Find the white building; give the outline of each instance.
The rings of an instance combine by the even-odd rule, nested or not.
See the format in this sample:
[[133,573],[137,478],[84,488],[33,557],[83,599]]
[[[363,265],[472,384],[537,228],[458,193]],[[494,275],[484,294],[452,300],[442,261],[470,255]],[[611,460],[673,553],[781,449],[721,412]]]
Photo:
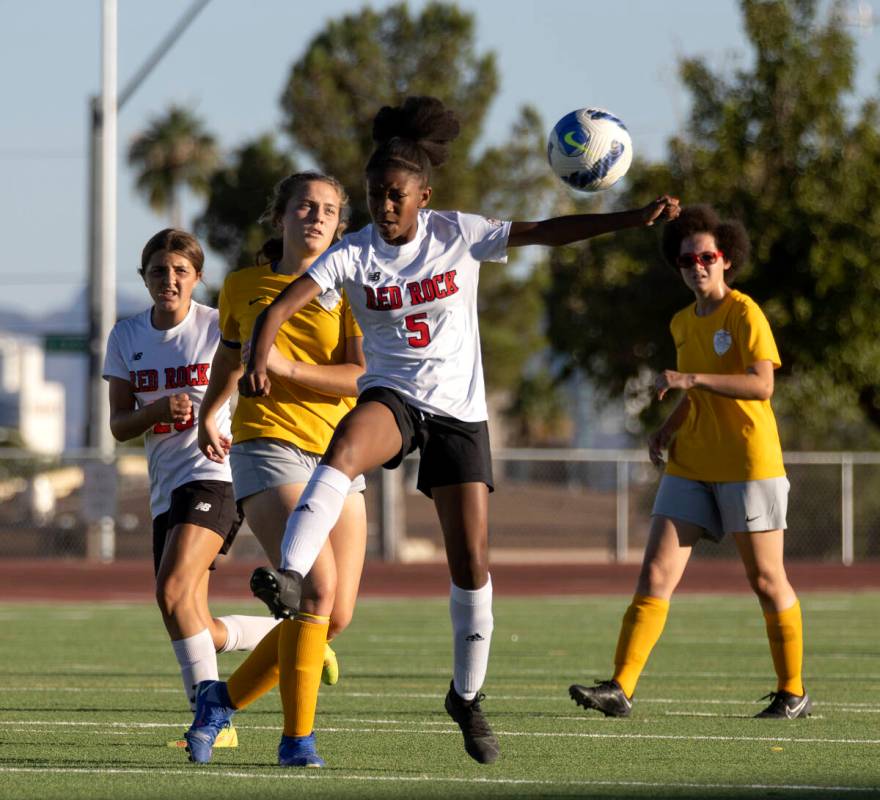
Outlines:
[[60,454],[65,449],[65,388],[61,383],[45,381],[45,355],[39,339],[0,333],[0,426],[18,431],[24,447],[35,452],[46,454]]

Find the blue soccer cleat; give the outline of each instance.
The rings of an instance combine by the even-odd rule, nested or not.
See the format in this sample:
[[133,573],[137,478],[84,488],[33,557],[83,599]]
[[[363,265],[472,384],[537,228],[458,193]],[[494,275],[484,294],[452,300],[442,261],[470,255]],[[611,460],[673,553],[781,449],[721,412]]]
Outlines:
[[185,735],[190,761],[197,763],[207,763],[211,761],[215,741],[222,731],[230,727],[232,718],[236,710],[232,705],[225,682],[210,680],[200,682],[197,687],[196,696],[196,709],[194,721]]
[[293,737],[282,735],[278,750],[278,762],[281,767],[302,767],[319,768],[325,766],[325,761],[317,754],[315,744],[315,735],[313,731],[310,735],[301,737]]

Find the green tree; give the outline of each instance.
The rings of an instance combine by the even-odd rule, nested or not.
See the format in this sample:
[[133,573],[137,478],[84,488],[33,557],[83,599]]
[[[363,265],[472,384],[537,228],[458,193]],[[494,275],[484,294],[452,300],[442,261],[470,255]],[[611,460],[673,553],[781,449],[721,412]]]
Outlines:
[[223,256],[230,269],[253,264],[255,256],[265,240],[278,233],[258,221],[266,208],[273,186],[297,168],[290,156],[278,150],[273,137],[267,134],[243,145],[232,154],[228,161],[211,175],[208,186],[208,203],[202,215],[196,220],[195,231],[211,248]]
[[146,130],[135,138],[128,151],[128,163],[138,170],[136,186],[146,198],[151,208],[158,213],[168,212],[172,227],[182,227],[180,195],[182,188],[186,187],[199,194],[204,194],[208,187],[208,179],[218,161],[218,153],[214,137],[204,130],[201,120],[187,110],[178,106],[171,106],[165,114],[153,119]]
[[[775,331],[784,364],[779,387],[781,406],[822,386],[836,386],[835,401],[850,405],[840,413],[850,434],[824,421],[825,414],[806,414],[802,420],[817,427],[791,426],[792,445],[803,435],[822,440],[826,448],[850,436],[857,418],[880,427],[880,319],[871,292],[880,282],[880,262],[873,256],[880,233],[880,214],[873,199],[880,170],[880,116],[876,99],[851,109],[855,54],[837,5],[822,17],[816,0],[742,0],[744,28],[754,50],[754,65],[727,75],[715,72],[701,59],[684,60],[680,74],[692,100],[687,130],[671,141],[666,164],[635,163],[622,203],[642,203],[664,190],[680,194],[684,203],[707,202],[744,222],[753,242],[752,268],[736,284],[761,303]],[[690,300],[678,277],[661,262],[656,238],[639,231],[594,241],[589,248],[561,250],[551,261],[550,336],[555,347],[610,392],[621,393],[626,387],[645,393],[646,383],[637,377],[646,364],[658,370],[676,363],[667,327],[672,314]]]
[[305,54],[293,65],[281,99],[286,129],[298,146],[342,181],[352,196],[354,228],[358,228],[369,222],[365,204],[364,166],[373,148],[371,136],[373,118],[381,106],[399,104],[407,95],[434,95],[456,110],[462,124],[460,136],[453,144],[449,163],[436,174],[434,207],[476,208],[482,191],[471,171],[475,160],[472,151],[499,83],[494,55],[475,53],[473,16],[448,3],[429,3],[416,18],[404,2],[378,12],[368,8],[329,23],[310,43]]
[[[473,211],[504,218],[527,218],[548,207],[558,187],[545,161],[545,128],[535,110],[523,107],[508,137],[479,150],[478,146],[488,109],[499,85],[494,55],[475,52],[473,16],[448,3],[426,4],[419,15],[412,15],[404,2],[377,12],[368,8],[329,23],[293,65],[281,98],[285,129],[299,154],[342,181],[352,198],[352,230],[357,230],[370,220],[366,209],[364,167],[374,146],[371,138],[372,120],[380,106],[398,104],[408,95],[429,94],[439,97],[460,115],[462,133],[452,146],[450,160],[434,174],[432,207]],[[526,362],[546,343],[542,330],[541,274],[522,265],[506,266],[487,264],[481,270],[480,303],[485,371],[489,388],[516,394]],[[199,231],[224,254],[232,267],[238,264],[257,239],[235,239],[235,228],[245,230],[255,217],[244,219],[234,198],[243,174],[235,164],[221,170],[212,182],[208,211],[199,221]]]

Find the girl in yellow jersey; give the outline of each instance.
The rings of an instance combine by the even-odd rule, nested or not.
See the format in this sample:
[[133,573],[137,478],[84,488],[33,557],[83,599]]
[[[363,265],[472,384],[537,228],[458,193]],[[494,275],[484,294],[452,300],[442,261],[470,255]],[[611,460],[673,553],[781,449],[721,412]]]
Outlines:
[[683,574],[695,543],[704,535],[717,541],[731,533],[762,609],[778,684],[769,704],[757,717],[789,719],[808,716],[812,707],[801,676],[803,646],[801,609],[783,566],[783,544],[789,484],[786,479],[778,433],[770,401],[780,360],[769,324],[755,301],[728,286],[749,255],[748,236],[739,222],[722,222],[709,206],[684,208],[679,218],[666,226],[663,236],[663,255],[694,294],[696,302],[674,315],[670,326],[677,350],[677,370],[664,370],[654,382],[660,399],[672,388],[686,392],[665,423],[648,439],[651,462],[662,466],[662,451],[668,447],[669,456],[652,511],[652,524],[634,599],[624,615],[615,657],[614,677],[590,687],[572,685],[569,693],[580,706],[600,710],[607,716],[630,716],[635,686],[666,621],[670,599]]
[[[242,370],[242,343],[249,342],[255,318],[341,234],[345,227],[349,200],[339,181],[314,171],[290,175],[278,184],[264,216],[282,235],[264,244],[259,265],[228,274],[219,298],[221,338],[199,421],[199,445],[208,458],[219,462],[230,456],[235,497],[272,564],[278,567],[286,521],[327,447],[338,421],[355,405],[356,382],[365,367],[360,332],[346,297],[331,290],[322,294],[281,327],[273,348],[269,367],[277,379],[270,397],[239,398],[232,421],[232,443],[220,433],[213,413],[231,395]],[[331,618],[299,613],[274,628],[226,682],[207,681],[199,686],[199,697],[221,701],[230,711],[244,708],[279,683],[285,719],[284,736],[311,734],[323,665],[325,682],[336,683],[336,661],[327,643],[350,623],[365,556],[366,525],[362,475],[350,487],[342,514],[331,535],[328,550],[335,562],[338,579]],[[196,719],[187,735],[191,760],[202,762],[211,760],[213,740],[200,735],[205,726],[197,703]]]

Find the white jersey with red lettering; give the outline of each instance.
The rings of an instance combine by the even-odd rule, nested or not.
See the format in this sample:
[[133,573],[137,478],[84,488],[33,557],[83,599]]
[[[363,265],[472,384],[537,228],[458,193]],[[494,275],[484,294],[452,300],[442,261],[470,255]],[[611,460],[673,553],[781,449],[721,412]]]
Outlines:
[[394,389],[417,409],[470,422],[487,420],[487,416],[477,313],[477,292],[480,261],[506,262],[510,223],[465,213],[424,210],[419,212],[417,233],[413,240],[399,247],[384,243],[373,224],[345,237],[312,265],[307,274],[325,290],[344,287],[363,334],[366,372],[358,381],[359,392],[378,386]]
[[[151,309],[116,323],[110,334],[102,375],[108,381],[112,376],[131,383],[137,407],[144,407],[164,397],[184,392],[188,394],[193,405],[191,418],[186,423],[158,424],[144,434],[151,490],[151,514],[153,518],[169,510],[171,494],[175,488],[195,480],[232,481],[228,460],[220,465],[207,459],[197,447],[197,428],[198,412],[209,381],[211,364],[220,339],[217,309],[192,301],[186,319],[170,330],[157,330],[151,323]],[[230,415],[228,401],[218,411],[216,418],[220,433],[230,436]]]

